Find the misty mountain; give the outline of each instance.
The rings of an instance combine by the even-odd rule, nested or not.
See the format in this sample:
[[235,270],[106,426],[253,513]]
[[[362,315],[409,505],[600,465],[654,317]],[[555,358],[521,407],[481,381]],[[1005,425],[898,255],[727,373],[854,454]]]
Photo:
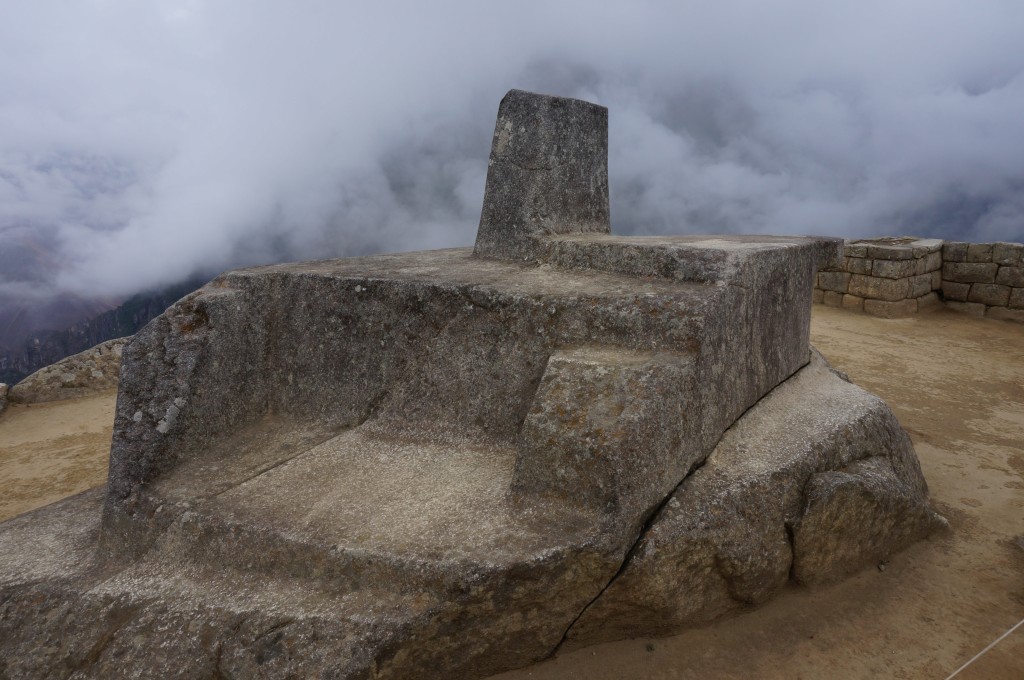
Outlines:
[[134,295],[118,306],[58,330],[39,330],[30,333],[19,342],[0,348],[0,382],[14,384],[33,372],[65,357],[85,350],[103,341],[133,334],[183,296],[197,289],[205,283],[206,278],[195,278],[156,290]]

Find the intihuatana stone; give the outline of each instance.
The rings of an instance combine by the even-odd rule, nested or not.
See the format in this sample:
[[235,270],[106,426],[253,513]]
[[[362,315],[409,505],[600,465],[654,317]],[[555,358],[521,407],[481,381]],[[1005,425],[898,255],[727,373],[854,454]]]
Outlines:
[[475,250],[477,255],[507,259],[528,257],[539,237],[568,233],[610,233],[607,160],[608,111],[605,107],[574,99],[541,95],[512,89],[500,103],[488,167],[485,195]]
[[[839,263],[843,244],[836,239],[758,236],[616,237],[608,233],[605,109],[589,103],[512,91],[500,106],[476,251],[467,248],[260,267],[228,272],[181,300],[135,335],[124,348],[107,486],[0,524],[0,676],[23,677],[188,677],[477,678],[546,658],[570,635],[582,640],[608,639],[705,621],[742,603],[761,603],[784,584],[797,563],[804,582],[828,581],[937,527],[909,441],[883,402],[837,378],[809,348],[810,303],[817,270]],[[646,609],[646,618],[613,614],[666,597],[673,602]],[[700,601],[679,607],[678,583],[692,586]],[[830,517],[850,535],[821,535]]]

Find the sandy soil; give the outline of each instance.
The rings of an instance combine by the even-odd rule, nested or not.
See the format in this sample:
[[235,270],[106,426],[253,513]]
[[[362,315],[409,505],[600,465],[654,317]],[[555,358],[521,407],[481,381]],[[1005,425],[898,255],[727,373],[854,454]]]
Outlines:
[[[1024,326],[940,310],[910,319],[887,320],[816,306],[812,326],[813,342],[833,364],[889,402],[914,440],[936,506],[950,521],[953,529],[896,555],[881,569],[871,568],[840,584],[825,588],[790,588],[766,606],[666,639],[640,639],[565,651],[545,663],[499,676],[500,680],[726,678],[944,678],[1024,617]],[[0,520],[104,481],[115,396],[107,394],[75,401],[13,407],[0,418]],[[1020,628],[956,677],[963,679],[1024,679],[1024,629]]]
[[97,395],[71,400],[30,405],[10,404],[0,415],[0,521],[104,483],[107,475],[107,462],[111,439],[116,390],[109,390]]

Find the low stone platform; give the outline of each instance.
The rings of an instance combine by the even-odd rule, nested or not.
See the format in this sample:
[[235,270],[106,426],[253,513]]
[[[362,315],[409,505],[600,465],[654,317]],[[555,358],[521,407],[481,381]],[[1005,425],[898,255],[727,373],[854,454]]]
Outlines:
[[[606,111],[591,104],[512,91],[500,105],[477,248],[271,266],[229,272],[179,302],[137,334],[124,351],[107,487],[0,525],[0,676],[45,677],[57,670],[76,677],[309,677],[362,678],[479,677],[544,659],[569,639],[586,642],[700,624],[734,605],[768,598],[793,572],[803,584],[835,579],[937,527],[909,441],[883,403],[843,382],[811,354],[808,343],[811,294],[817,269],[839,260],[838,240],[758,236],[622,238],[610,236],[606,209]],[[690,551],[692,521],[714,524],[714,535],[699,554]],[[674,578],[694,587],[667,596],[662,584]],[[643,622],[632,614],[639,606],[655,613]]]
[[885,238],[845,241],[843,259],[831,267],[826,267],[819,273],[815,293],[815,301],[831,306],[848,308],[887,318],[893,318],[913,315],[923,308],[939,303],[938,291],[942,282],[942,241],[938,239],[919,239],[911,237],[885,237]]
[[1009,321],[1024,322],[1024,244],[1003,242],[989,243],[969,243],[907,237],[883,237],[882,239],[846,240],[842,259],[819,272],[814,295],[814,302],[888,318],[905,317],[941,304],[950,309],[974,315]]

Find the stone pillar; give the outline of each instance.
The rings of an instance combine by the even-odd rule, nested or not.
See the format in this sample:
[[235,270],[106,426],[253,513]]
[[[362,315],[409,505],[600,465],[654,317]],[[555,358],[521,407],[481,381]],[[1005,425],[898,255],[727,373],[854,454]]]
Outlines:
[[474,254],[501,259],[530,259],[545,236],[585,232],[610,233],[607,160],[608,140],[608,112],[606,107],[575,99],[543,95],[511,89],[500,103],[488,166],[485,194]]

